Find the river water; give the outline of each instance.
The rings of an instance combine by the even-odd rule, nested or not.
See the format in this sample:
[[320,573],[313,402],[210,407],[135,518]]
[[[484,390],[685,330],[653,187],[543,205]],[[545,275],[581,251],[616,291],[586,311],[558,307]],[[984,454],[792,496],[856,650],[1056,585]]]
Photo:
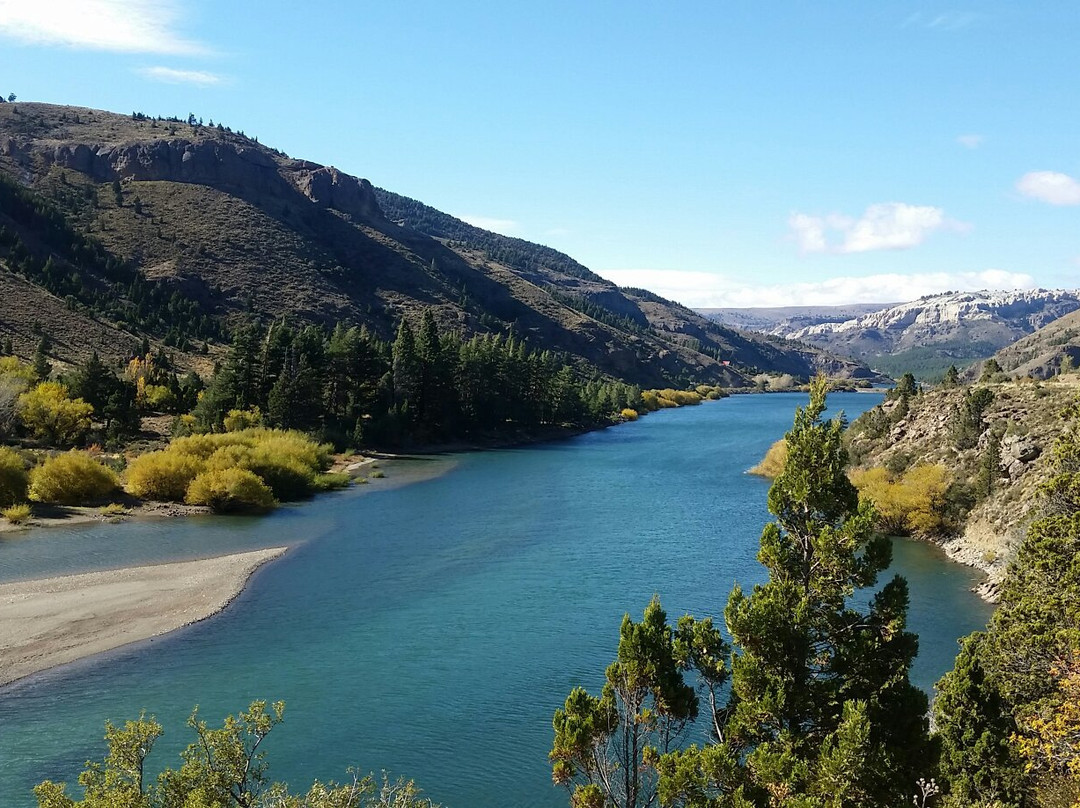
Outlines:
[[[171,635],[44,673],[0,690],[0,806],[34,806],[29,788],[44,778],[74,782],[85,760],[103,757],[103,721],[135,718],[143,708],[166,726],[149,768],[179,764],[178,753],[192,738],[183,723],[194,705],[213,724],[257,698],[287,701],[286,721],[266,741],[271,776],[305,790],[313,779],[343,779],[348,767],[414,777],[430,798],[452,808],[552,807],[568,805],[565,792],[550,785],[551,714],[576,684],[597,692],[617,644],[619,622],[626,611],[638,618],[652,595],[658,592],[671,620],[686,612],[720,618],[733,582],[748,588],[765,578],[754,556],[766,513],[767,482],[744,473],[790,425],[803,394],[737,396],[698,407],[652,413],[640,421],[541,446],[394,464],[384,479],[257,518],[188,518],[30,531],[0,539],[0,581],[292,544],[286,557],[256,573],[245,592],[221,615]],[[910,627],[922,636],[913,679],[926,690],[951,664],[958,637],[985,625],[990,609],[969,591],[977,576],[922,542],[896,541],[892,571],[907,576],[911,589]],[[879,400],[872,394],[833,394],[828,404],[853,418]]]

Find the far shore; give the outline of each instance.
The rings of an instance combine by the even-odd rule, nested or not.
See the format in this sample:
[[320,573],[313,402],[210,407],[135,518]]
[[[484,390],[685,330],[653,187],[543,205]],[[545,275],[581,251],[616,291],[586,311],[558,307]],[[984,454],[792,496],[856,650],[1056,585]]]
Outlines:
[[0,687],[41,671],[173,631],[219,613],[241,592],[255,569],[285,553],[287,548],[279,547],[198,560],[161,564],[19,582],[0,584]]

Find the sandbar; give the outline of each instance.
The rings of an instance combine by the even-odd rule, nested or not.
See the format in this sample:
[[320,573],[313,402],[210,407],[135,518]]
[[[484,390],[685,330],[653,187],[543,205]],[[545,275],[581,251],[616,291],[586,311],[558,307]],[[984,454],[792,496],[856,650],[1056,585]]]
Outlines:
[[206,618],[224,609],[242,590],[251,574],[261,565],[285,553],[285,546],[206,559],[160,564],[18,582],[0,584],[0,687],[31,674],[135,642],[158,636]]

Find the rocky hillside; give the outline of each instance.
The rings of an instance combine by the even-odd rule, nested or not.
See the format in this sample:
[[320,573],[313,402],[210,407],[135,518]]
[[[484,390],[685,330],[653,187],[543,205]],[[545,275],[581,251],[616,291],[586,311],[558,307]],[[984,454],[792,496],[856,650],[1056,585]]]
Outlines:
[[0,316],[0,339],[11,339],[16,352],[25,358],[47,333],[56,359],[74,361],[104,345],[121,355],[145,336],[192,356],[213,349],[227,334],[230,324],[251,314],[363,325],[389,338],[401,317],[418,318],[422,309],[432,308],[441,327],[469,333],[513,333],[533,347],[567,353],[582,367],[645,386],[681,385],[692,380],[741,386],[762,369],[806,377],[821,369],[840,376],[869,376],[866,366],[811,349],[724,328],[647,293],[626,293],[556,251],[483,231],[330,167],[292,158],[224,126],[51,105],[17,103],[0,105],[0,285],[14,291]]
[[928,380],[939,376],[950,364],[963,365],[992,356],[995,352],[1070,312],[1080,309],[1080,294],[1075,290],[989,291],[952,293],[930,296],[839,322],[828,322],[796,327],[794,322],[775,326],[770,333],[806,342],[833,352],[856,357],[895,377],[908,370]]
[[829,306],[803,306],[732,308],[708,308],[696,309],[701,314],[715,322],[737,328],[779,335],[791,335],[804,328],[825,323],[839,323],[889,308],[897,304],[856,304]]
[[1061,428],[1060,411],[1080,393],[1080,374],[1067,374],[1046,382],[1030,380],[931,390],[908,398],[889,400],[865,414],[852,425],[849,431],[851,457],[858,468],[884,467],[897,476],[919,465],[936,464],[945,468],[952,485],[941,506],[953,522],[956,535],[944,536],[943,545],[952,558],[985,570],[989,576],[985,592],[992,597],[1031,521],[1039,514],[1038,486],[1049,477],[1051,448]]
[[1000,350],[994,357],[1004,372],[1011,376],[1025,377],[1030,376],[1037,379],[1047,379],[1060,373],[1080,368],[1080,309],[1055,320],[1035,332]]

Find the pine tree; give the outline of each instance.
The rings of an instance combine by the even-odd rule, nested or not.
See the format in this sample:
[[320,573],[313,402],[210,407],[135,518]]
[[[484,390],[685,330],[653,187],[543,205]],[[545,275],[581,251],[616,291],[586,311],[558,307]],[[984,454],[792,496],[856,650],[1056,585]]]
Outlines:
[[51,374],[53,365],[49,362],[47,353],[49,345],[48,339],[43,336],[36,347],[32,363],[34,373],[39,382],[43,382],[47,380]]
[[406,319],[402,318],[392,350],[392,359],[394,402],[400,407],[408,403],[411,407],[415,407],[421,391],[421,366],[414,334]]
[[717,736],[715,746],[674,753],[661,762],[661,788],[667,804],[685,806],[757,805],[782,806],[885,806],[907,802],[927,764],[926,696],[909,682],[908,673],[917,651],[917,637],[906,631],[907,583],[898,576],[881,588],[864,612],[850,603],[854,591],[872,586],[890,561],[890,544],[873,533],[874,512],[862,503],[846,475],[842,417],[823,421],[827,383],[821,376],[812,383],[809,406],[798,410],[793,428],[785,437],[789,458],[769,492],[768,506],[777,519],[763,530],[758,558],[769,572],[768,581],[747,595],[736,585],[724,613],[733,642],[730,701],[715,715]]

